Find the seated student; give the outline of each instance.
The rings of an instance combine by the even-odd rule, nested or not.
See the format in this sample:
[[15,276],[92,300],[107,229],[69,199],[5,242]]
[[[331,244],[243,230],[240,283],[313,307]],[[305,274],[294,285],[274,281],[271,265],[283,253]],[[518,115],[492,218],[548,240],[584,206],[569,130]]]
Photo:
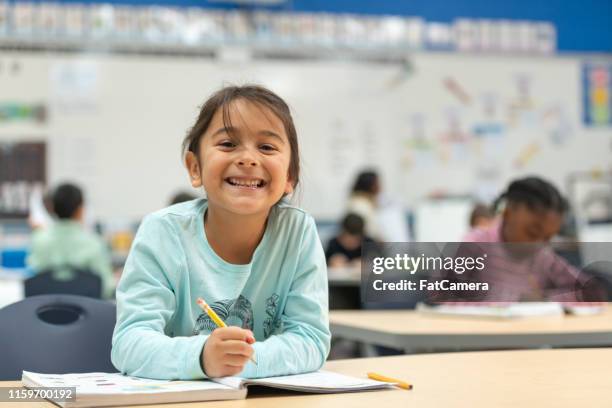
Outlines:
[[66,267],[71,267],[87,270],[101,277],[102,283],[102,294],[104,298],[112,298],[114,290],[111,261],[109,252],[103,240],[99,237],[87,231],[82,224],[84,199],[81,189],[74,184],[61,184],[52,193],[51,198],[52,210],[55,220],[48,228],[36,230],[32,238],[31,252],[27,260],[28,265],[37,273],[46,270],[52,270],[59,279],[68,278],[70,273]]
[[369,170],[359,173],[354,183],[347,205],[347,212],[356,214],[363,218],[364,225],[364,229],[369,236],[380,241],[384,241],[384,235],[381,230],[379,218],[379,211],[378,198],[381,190],[379,177],[377,172]]
[[501,218],[488,227],[471,230],[464,238],[463,242],[498,243],[511,244],[496,246],[482,246],[490,252],[486,261],[486,273],[491,286],[486,300],[497,301],[544,300],[569,301],[583,301],[587,291],[592,296],[598,297],[598,288],[588,287],[589,279],[585,274],[571,266],[562,258],[556,255],[547,244],[560,230],[568,204],[556,188],[548,182],[538,177],[528,177],[512,181],[505,192],[496,201],[496,205],[503,202],[505,206]]
[[358,215],[353,213],[348,213],[343,219],[341,223],[341,230],[340,234],[329,241],[325,253],[328,266],[333,267],[341,267],[359,265],[361,260],[362,242],[373,242],[372,239],[364,235],[364,219]]
[[[125,374],[158,379],[190,379],[227,376],[260,377],[301,373],[320,369],[328,355],[331,336],[328,324],[328,294],[325,258],[313,218],[302,210],[287,204],[283,197],[292,193],[299,180],[299,156],[297,135],[289,108],[280,97],[262,86],[228,86],[215,93],[205,102],[195,123],[183,141],[185,162],[193,188],[203,187],[207,197],[174,205],[147,216],[140,226],[130,252],[117,292],[117,321],[114,333],[111,358],[115,366]],[[228,326],[219,328],[196,302],[201,296]]]

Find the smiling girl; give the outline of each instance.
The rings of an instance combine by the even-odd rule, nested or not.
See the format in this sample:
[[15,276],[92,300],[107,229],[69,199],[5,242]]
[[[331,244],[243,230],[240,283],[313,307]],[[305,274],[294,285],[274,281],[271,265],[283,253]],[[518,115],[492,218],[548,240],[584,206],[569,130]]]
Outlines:
[[[280,97],[260,86],[225,87],[217,92],[204,104],[196,121],[183,142],[185,162],[193,187],[203,187],[207,197],[172,206],[147,216],[138,231],[117,290],[117,322],[113,338],[112,361],[119,370],[130,375],[162,379],[189,379],[235,375],[246,377],[261,377],[313,371],[321,367],[329,352],[328,299],[325,258],[312,217],[300,209],[287,205],[282,198],[292,193],[299,181],[299,154],[296,130],[288,106]],[[218,328],[195,302],[202,296],[229,327]]]

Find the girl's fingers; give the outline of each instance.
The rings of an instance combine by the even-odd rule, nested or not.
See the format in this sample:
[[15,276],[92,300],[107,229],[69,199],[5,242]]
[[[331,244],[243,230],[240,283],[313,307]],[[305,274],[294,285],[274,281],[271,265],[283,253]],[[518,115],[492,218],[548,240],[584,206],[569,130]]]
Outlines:
[[248,358],[253,354],[253,349],[250,345],[243,341],[237,340],[227,340],[222,342],[220,346],[223,353],[229,354],[242,355]]
[[225,366],[238,367],[242,370],[247,362],[249,358],[249,357],[243,355],[235,354],[225,354],[222,358],[222,362]]
[[226,327],[222,328],[218,328],[213,331],[221,340],[240,340],[244,342],[250,337],[253,337],[253,333],[248,330],[243,329],[238,327]]

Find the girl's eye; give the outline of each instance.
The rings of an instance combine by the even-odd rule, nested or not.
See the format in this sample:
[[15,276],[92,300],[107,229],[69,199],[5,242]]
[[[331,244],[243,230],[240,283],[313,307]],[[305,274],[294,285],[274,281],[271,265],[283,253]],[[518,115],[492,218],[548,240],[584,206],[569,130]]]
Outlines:
[[235,144],[233,142],[229,141],[223,141],[219,143],[219,146],[226,148],[231,148],[235,147]]
[[261,145],[260,148],[261,149],[265,151],[272,151],[276,150],[274,146],[267,144],[263,144],[265,145]]

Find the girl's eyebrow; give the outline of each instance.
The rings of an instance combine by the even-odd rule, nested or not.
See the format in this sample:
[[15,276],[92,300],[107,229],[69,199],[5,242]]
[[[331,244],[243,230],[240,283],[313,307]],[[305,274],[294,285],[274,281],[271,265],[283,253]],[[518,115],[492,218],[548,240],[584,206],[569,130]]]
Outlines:
[[274,138],[278,140],[282,143],[284,144],[285,142],[281,136],[274,132],[270,130],[262,130],[258,132],[258,133],[263,136],[270,137]]
[[233,134],[238,133],[238,129],[234,127],[226,127],[224,126],[215,131],[211,136],[213,137],[219,135],[223,133],[228,134]]
[[[227,134],[231,135],[236,134],[240,134],[240,129],[232,126],[226,127],[224,126],[215,131],[211,136],[212,138],[221,134]],[[276,139],[285,145],[284,139],[280,135],[275,132],[271,130],[264,129],[259,131],[258,134],[262,136],[269,137]]]

